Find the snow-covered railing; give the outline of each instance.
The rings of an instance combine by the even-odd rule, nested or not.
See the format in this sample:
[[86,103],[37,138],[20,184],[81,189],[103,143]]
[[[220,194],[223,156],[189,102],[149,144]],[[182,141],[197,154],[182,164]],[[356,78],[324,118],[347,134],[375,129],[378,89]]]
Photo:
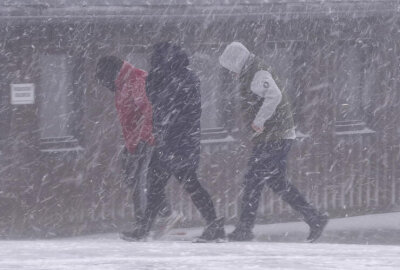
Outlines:
[[229,144],[236,143],[237,141],[233,136],[233,134],[222,128],[215,128],[213,129],[209,129],[202,131],[202,135],[201,146],[203,151],[210,154],[214,152],[223,150],[227,150],[229,146]]
[[40,151],[44,153],[50,153],[67,152],[71,152],[82,151],[83,149],[79,144],[78,140],[72,136],[66,136],[62,137],[56,137],[41,139],[40,144]]

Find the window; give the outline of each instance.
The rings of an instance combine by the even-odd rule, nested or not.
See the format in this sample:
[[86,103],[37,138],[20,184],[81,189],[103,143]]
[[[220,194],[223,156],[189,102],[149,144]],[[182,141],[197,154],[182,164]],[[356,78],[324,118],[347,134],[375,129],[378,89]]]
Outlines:
[[[73,64],[72,57],[65,54],[42,54],[39,59],[40,73],[40,80],[39,84],[40,88],[38,95],[40,102],[39,124],[40,128],[41,144],[42,151],[79,150],[77,136],[77,128],[79,121],[77,115],[81,112],[77,106],[77,102],[82,102],[79,99],[80,94],[78,93],[80,89],[78,81],[74,81],[74,75],[79,73],[79,68],[74,68]],[[82,79],[82,73],[78,76]]]
[[70,135],[69,130],[68,115],[71,111],[71,105],[68,99],[72,91],[72,84],[70,63],[68,63],[66,55],[41,55],[40,60],[41,75],[40,84],[41,89],[40,93],[41,97],[40,120],[40,126],[41,138],[62,137]]
[[0,85],[0,156],[2,153],[3,145],[3,141],[6,137],[6,133],[8,130],[8,128],[6,124],[7,108],[7,104],[4,102],[5,98],[4,99],[5,92],[5,88],[1,83]]
[[235,97],[238,93],[234,93],[237,87],[232,77],[233,75],[219,65],[218,56],[222,53],[221,48],[218,44],[200,44],[193,54],[190,58],[191,63],[191,67],[199,78],[201,87],[201,99],[202,109],[201,124],[203,144],[220,142],[226,143],[231,141],[229,134],[236,128]]
[[[291,107],[296,127],[296,132],[298,137],[308,136],[307,133],[299,119],[300,119],[299,115],[301,111],[301,108],[304,108],[304,100],[303,95],[298,88],[295,87],[294,82],[295,82],[293,70],[295,56],[294,54],[296,42],[270,42],[260,50],[259,56],[263,62],[268,67],[270,67],[274,77],[278,81],[277,83],[287,94]],[[304,131],[305,134],[299,131]]]
[[343,51],[337,66],[337,72],[334,81],[335,93],[337,93],[336,98],[336,122],[360,121],[362,119],[361,104],[361,88],[362,68],[361,57],[356,48],[352,47],[347,50]]
[[262,49],[260,57],[266,65],[271,67],[273,74],[279,81],[279,85],[281,88],[286,90],[289,97],[292,97],[292,93],[293,87],[292,80],[293,54],[289,45],[285,43],[272,43]]
[[366,53],[368,46],[364,45],[364,49],[361,49],[362,42],[358,43],[352,42],[345,42],[340,44],[339,48],[336,52],[334,62],[334,74],[332,85],[334,91],[336,111],[336,134],[341,135],[360,133],[369,133],[374,132],[366,127],[365,120],[365,111],[371,100],[371,90],[373,86],[374,75],[369,64],[369,58]]
[[199,78],[201,83],[202,115],[201,122],[201,126],[202,130],[206,129],[215,128],[219,127],[218,118],[218,96],[219,88],[221,80],[219,72],[219,68],[218,57],[214,53],[211,48],[207,48],[202,50],[196,51],[193,55],[191,61],[191,66]]
[[[8,74],[7,65],[0,65],[0,155],[4,145],[4,140],[7,138],[9,130],[10,121],[9,94],[9,85],[8,83],[9,79],[7,78]],[[0,56],[0,62],[7,63],[7,58],[3,56]]]

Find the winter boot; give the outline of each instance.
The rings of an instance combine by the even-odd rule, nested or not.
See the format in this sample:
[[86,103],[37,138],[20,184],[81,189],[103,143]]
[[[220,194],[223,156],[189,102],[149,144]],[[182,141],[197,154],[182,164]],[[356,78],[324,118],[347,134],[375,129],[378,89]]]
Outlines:
[[225,237],[224,223],[224,219],[223,217],[213,221],[206,226],[201,236],[200,236],[193,241],[193,242],[198,243],[202,243],[215,241],[216,242],[220,242],[224,241]]
[[148,233],[144,228],[144,226],[137,225],[132,231],[128,231],[122,232],[120,234],[120,238],[126,241],[133,242],[141,241],[145,241],[148,235]]
[[228,240],[231,241],[252,241],[250,240],[254,239],[254,235],[250,229],[239,225],[235,229],[232,233],[228,234]]
[[327,213],[323,213],[325,214],[319,214],[308,220],[306,220],[306,222],[310,227],[310,231],[309,235],[306,240],[306,241],[311,243],[317,240],[321,235],[323,231],[329,220],[329,217]]

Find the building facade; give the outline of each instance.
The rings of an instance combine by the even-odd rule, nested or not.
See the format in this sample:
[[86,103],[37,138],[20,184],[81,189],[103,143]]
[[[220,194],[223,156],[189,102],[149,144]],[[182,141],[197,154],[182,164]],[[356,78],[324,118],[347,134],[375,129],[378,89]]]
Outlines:
[[[400,90],[398,86],[399,68],[399,1],[268,1],[194,1],[190,4],[177,0],[160,4],[156,1],[114,1],[112,6],[101,0],[80,1],[19,1],[0,3],[0,237],[46,237],[118,230],[127,225],[132,218],[132,207],[129,200],[129,193],[120,181],[119,156],[123,143],[112,94],[100,87],[93,78],[97,58],[107,54],[117,55],[140,68],[148,69],[152,46],[166,35],[164,25],[175,25],[179,30],[173,37],[190,54],[191,68],[200,76],[203,108],[202,121],[202,155],[199,173],[202,182],[211,192],[219,214],[225,216],[229,224],[238,217],[238,202],[250,144],[240,134],[239,108],[234,78],[218,65],[218,57],[227,44],[235,40],[240,41],[271,66],[288,93],[293,107],[298,137],[290,154],[288,177],[320,208],[326,210],[334,217],[399,210],[400,181],[399,158]],[[271,191],[265,190],[259,210],[259,223],[298,219]],[[173,206],[186,215],[182,226],[198,225],[201,221],[190,200],[172,180],[167,191]]]

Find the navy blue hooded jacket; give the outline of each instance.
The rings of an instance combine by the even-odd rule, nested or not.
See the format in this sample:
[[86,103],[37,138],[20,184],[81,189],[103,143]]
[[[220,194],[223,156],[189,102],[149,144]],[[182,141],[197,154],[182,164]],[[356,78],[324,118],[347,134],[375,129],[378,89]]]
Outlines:
[[200,128],[201,106],[200,81],[193,71],[188,68],[189,62],[187,55],[181,47],[166,42],[155,44],[153,54],[151,58],[151,66],[146,84],[146,93],[152,104],[153,110],[153,130],[155,134],[156,142],[156,150],[160,156],[161,161],[166,162],[168,165],[176,168],[189,167],[196,169],[199,161],[200,147]]

